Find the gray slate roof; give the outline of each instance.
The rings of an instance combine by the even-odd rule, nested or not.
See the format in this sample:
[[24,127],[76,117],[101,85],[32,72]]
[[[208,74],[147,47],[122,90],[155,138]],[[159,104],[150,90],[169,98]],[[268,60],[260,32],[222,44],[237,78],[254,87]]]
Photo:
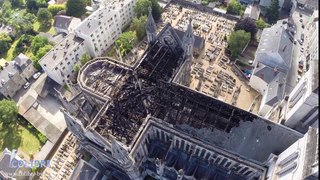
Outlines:
[[157,30],[156,24],[151,13],[151,9],[150,11],[147,19],[146,26],[147,33],[148,32],[156,32]]
[[10,62],[9,61],[7,66],[3,68],[4,69],[0,71],[0,81],[3,81],[5,83],[10,79],[9,77],[9,73],[13,75],[18,74],[16,73],[20,73],[18,68],[16,68],[18,67],[14,65],[14,61]]
[[85,180],[92,179],[92,180],[96,178],[96,177],[99,172],[99,170],[91,165],[85,161],[81,159],[80,160],[77,165],[75,169],[72,174],[70,179],[79,180]]
[[28,66],[28,65],[32,63],[32,61],[28,58],[30,57],[28,57],[22,53],[20,53],[14,60],[14,61],[16,64],[17,65],[21,68],[23,69]]
[[279,73],[277,77],[270,83],[269,83],[267,92],[266,103],[267,105],[272,106],[279,101],[281,101],[284,97],[285,84],[284,79],[285,75],[281,73]]
[[[202,44],[203,44],[205,40],[201,37],[194,35],[194,47],[200,49]],[[185,34],[186,33],[177,29],[174,29],[174,30],[178,36],[181,41],[182,41],[183,38]]]
[[54,18],[54,27],[65,29],[67,30],[69,27],[71,23],[74,18],[74,17],[67,16],[63,15],[56,15]]
[[275,67],[280,68],[285,72],[289,69],[291,65],[291,61],[292,57],[291,57],[293,45],[293,43],[289,38],[289,34],[285,31],[286,25],[282,25],[282,21],[277,21],[279,22],[275,25],[269,28],[265,28],[262,33],[259,45],[256,54],[256,60],[254,60],[273,68]]
[[[15,173],[18,169],[18,167],[16,168],[9,167],[11,156],[11,152],[6,148],[5,148],[1,157],[0,162],[0,168],[1,166],[0,173],[0,179],[2,178],[6,179],[9,177],[7,176],[12,177],[11,174]],[[14,158],[14,159],[18,160],[15,158]]]

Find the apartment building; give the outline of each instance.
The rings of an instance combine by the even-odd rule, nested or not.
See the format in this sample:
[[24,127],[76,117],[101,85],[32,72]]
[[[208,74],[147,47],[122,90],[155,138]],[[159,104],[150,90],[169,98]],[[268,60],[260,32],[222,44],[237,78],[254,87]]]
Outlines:
[[115,41],[119,37],[122,32],[121,30],[129,25],[134,15],[133,8],[135,0],[118,0],[114,1],[108,1],[101,5],[101,7],[84,20],[75,30],[76,35],[84,40],[86,46],[91,57],[97,57],[102,55]]
[[76,37],[75,33],[70,33],[59,43],[52,48],[39,62],[42,68],[46,73],[47,71],[48,76],[56,82],[62,85],[65,83],[65,79],[70,77],[71,75],[74,71],[74,65],[78,62],[82,55],[86,53],[87,51],[85,44],[83,39]]
[[[69,29],[68,23],[71,20],[65,17],[60,17],[60,22],[62,18],[61,27],[57,25],[61,31],[70,33],[38,62],[51,79],[62,85],[64,84],[66,79],[70,77],[74,70],[74,66],[79,60],[83,54],[88,53],[92,57],[97,57],[102,56],[105,51],[111,46],[120,35],[123,29],[129,25],[134,15],[133,8],[136,0],[117,0],[113,1],[105,1],[101,3],[99,9],[94,12],[77,26],[75,28]],[[67,26],[63,28],[62,26]]]

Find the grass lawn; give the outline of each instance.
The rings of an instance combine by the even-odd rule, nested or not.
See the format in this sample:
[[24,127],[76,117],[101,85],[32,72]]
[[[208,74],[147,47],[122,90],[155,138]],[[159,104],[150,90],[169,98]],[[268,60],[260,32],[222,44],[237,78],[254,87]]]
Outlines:
[[41,143],[39,140],[27,126],[22,125],[17,122],[18,123],[8,125],[7,127],[3,127],[2,123],[1,125],[0,123],[0,151],[2,152],[5,147],[6,149],[6,147],[10,150],[14,149],[18,149],[29,155],[37,153],[40,149],[41,147]]
[[51,34],[54,35],[56,34],[53,26],[53,20],[51,26],[49,27],[45,27],[41,26],[39,22],[37,21],[35,21],[33,25],[33,27],[34,31],[39,32],[46,32]]
[[8,53],[0,54],[0,58],[3,58],[8,61],[12,61],[15,57],[13,57],[13,51],[15,47],[18,42],[18,38],[16,41],[14,41],[10,48],[7,52]]

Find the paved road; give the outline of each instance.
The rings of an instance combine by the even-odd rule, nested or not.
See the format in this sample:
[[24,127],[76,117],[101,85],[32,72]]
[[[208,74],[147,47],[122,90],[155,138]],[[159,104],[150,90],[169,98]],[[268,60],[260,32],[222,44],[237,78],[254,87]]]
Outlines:
[[[292,62],[291,67],[288,74],[285,92],[286,92],[287,95],[291,92],[296,85],[297,84],[298,68],[298,63],[301,55],[302,57],[303,55],[303,59],[305,59],[304,54],[300,52],[301,46],[298,42],[293,46],[292,58]],[[304,31],[303,27],[302,29],[302,23],[298,20],[300,20],[300,16],[299,13],[303,14],[302,15],[303,23],[305,27],[306,25],[306,23],[311,15],[312,14],[308,14],[302,10],[298,8],[296,8],[296,9],[292,15],[292,22],[294,25],[296,29],[295,39],[298,40],[300,39],[301,35]]]

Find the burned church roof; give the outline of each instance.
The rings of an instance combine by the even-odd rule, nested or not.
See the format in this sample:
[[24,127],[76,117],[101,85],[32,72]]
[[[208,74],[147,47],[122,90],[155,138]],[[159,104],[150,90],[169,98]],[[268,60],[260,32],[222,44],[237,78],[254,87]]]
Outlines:
[[[107,87],[103,90],[99,90],[97,85],[90,89],[90,94],[97,94],[95,96],[106,97],[105,110],[101,115],[98,120],[91,123],[92,127],[103,136],[107,138],[110,133],[119,140],[127,144],[131,144],[145,118],[149,115],[153,117],[167,122],[171,124],[179,131],[181,131],[204,142],[236,153],[247,158],[260,162],[266,161],[271,152],[276,154],[282,151],[302,136],[302,135],[284,126],[270,122],[256,115],[223,102],[215,98],[197,92],[179,84],[172,82],[172,80],[184,62],[183,55],[184,51],[180,40],[175,31],[168,23],[157,36],[156,41],[148,47],[139,63],[132,67],[127,67],[123,70],[123,66],[119,63],[108,60],[94,60],[89,64],[100,63],[92,69],[81,70],[78,77],[79,84],[88,84],[87,78],[95,72],[100,70],[109,76],[106,78],[102,78]],[[86,86],[81,88],[88,90]],[[101,69],[104,67],[113,67],[109,68]],[[112,77],[120,77],[110,79]],[[273,142],[277,139],[277,143]]]

